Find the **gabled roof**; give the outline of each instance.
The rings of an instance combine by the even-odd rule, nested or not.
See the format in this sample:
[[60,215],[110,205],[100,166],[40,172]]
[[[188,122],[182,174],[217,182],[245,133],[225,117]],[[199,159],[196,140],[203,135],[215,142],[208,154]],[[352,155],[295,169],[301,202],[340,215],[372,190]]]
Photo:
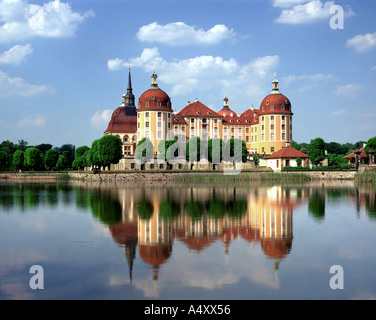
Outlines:
[[172,114],[172,122],[173,126],[175,124],[186,124],[186,123],[183,116],[179,114]]
[[190,117],[209,118],[222,118],[222,116],[216,112],[209,108],[199,101],[198,100],[194,102],[189,104],[178,113],[180,115],[184,117]]
[[290,146],[283,148],[266,157],[268,159],[272,159],[291,158],[298,158],[296,157],[305,158],[309,158],[309,156],[297,150]]
[[[365,153],[365,149],[364,147],[360,149],[361,153],[360,154],[360,159],[362,159],[367,158],[366,151]],[[343,159],[352,159],[356,157],[355,152],[352,153],[348,155],[343,157]]]

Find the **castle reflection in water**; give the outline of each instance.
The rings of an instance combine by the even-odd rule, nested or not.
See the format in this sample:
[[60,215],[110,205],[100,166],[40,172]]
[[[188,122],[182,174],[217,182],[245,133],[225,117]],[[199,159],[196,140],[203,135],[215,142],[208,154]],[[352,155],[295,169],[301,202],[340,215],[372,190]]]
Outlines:
[[[121,218],[118,223],[114,218],[116,212],[109,213],[107,209],[98,213],[92,212],[103,222],[107,221],[114,241],[124,247],[125,256],[128,262],[130,283],[132,279],[133,262],[138,248],[138,254],[144,262],[152,266],[154,280],[158,280],[159,267],[167,262],[172,253],[174,241],[179,241],[198,253],[217,242],[222,242],[224,255],[228,254],[230,243],[237,239],[242,239],[254,245],[260,245],[266,257],[272,259],[274,270],[278,271],[280,261],[288,255],[292,247],[293,235],[293,221],[292,216],[294,209],[306,202],[309,190],[300,188],[288,188],[280,186],[249,188],[221,186],[210,187],[206,186],[195,186],[191,187],[175,185],[163,187],[150,185],[142,187],[123,186],[108,190],[113,202],[111,209],[121,211]],[[100,194],[103,196],[103,189]]]

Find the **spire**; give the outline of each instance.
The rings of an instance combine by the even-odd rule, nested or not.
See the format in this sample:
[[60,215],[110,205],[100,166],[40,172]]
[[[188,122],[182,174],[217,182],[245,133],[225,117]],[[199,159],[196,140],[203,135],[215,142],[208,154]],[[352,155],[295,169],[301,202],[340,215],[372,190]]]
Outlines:
[[156,89],[160,88],[158,86],[157,79],[158,77],[156,73],[155,72],[155,67],[153,67],[153,72],[152,77],[151,75],[152,81],[151,88]]
[[131,77],[130,66],[129,69],[128,82],[127,93],[123,95],[123,104],[121,104],[125,107],[134,107],[135,98],[132,91]]
[[273,87],[272,88],[272,92],[270,93],[275,94],[279,94],[280,92],[278,86],[279,82],[276,78],[276,73],[274,73],[274,80],[272,82]]
[[224,103],[223,109],[229,109],[229,107],[228,103],[229,99],[227,97],[227,93],[225,93],[225,98],[223,99]]
[[130,68],[129,66],[129,68],[129,72],[128,81],[128,85],[127,92],[133,93],[132,92],[131,77]]

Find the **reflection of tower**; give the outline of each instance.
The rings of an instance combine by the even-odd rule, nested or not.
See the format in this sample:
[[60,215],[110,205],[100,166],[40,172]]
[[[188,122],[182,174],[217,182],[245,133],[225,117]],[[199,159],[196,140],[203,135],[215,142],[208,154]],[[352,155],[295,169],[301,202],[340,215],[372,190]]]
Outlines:
[[261,247],[265,255],[269,258],[273,260],[273,266],[277,283],[278,281],[278,274],[280,262],[288,255],[292,247],[293,231],[293,222],[292,217],[293,209],[296,204],[296,200],[293,200],[288,189],[280,187],[273,187],[266,190],[260,190],[260,192],[265,191],[264,195],[259,195],[251,201],[256,202],[251,207],[255,208],[252,212],[251,220],[259,231]]
[[159,267],[170,257],[172,250],[172,230],[170,221],[166,219],[161,219],[159,214],[160,202],[160,198],[158,193],[154,193],[150,195],[150,199],[153,209],[150,219],[138,219],[139,254],[144,262],[152,266],[153,276],[153,280],[157,282],[159,275]]

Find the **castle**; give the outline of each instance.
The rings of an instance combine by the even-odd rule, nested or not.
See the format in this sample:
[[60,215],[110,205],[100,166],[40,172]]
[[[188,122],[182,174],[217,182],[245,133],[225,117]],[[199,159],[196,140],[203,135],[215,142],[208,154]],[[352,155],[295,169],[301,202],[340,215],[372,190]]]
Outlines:
[[279,91],[279,81],[275,78],[272,82],[272,91],[262,101],[259,109],[250,108],[241,113],[237,113],[231,110],[227,96],[223,100],[223,107],[219,112],[215,112],[197,99],[193,102],[188,101],[187,105],[179,112],[173,112],[170,96],[160,88],[157,81],[158,76],[154,71],[151,77],[151,87],[138,98],[138,106],[135,105],[135,97],[132,92],[131,74],[129,70],[127,93],[123,95],[123,104],[114,111],[107,128],[104,133],[118,136],[123,142],[123,153],[125,157],[134,155],[137,142],[144,138],[149,138],[153,144],[155,152],[157,151],[159,142],[168,138],[175,138],[184,145],[192,137],[198,137],[202,140],[208,140],[214,138],[220,138],[226,141],[232,138],[237,138],[245,141],[249,154],[257,154],[268,156],[292,144],[292,113],[290,100]]

